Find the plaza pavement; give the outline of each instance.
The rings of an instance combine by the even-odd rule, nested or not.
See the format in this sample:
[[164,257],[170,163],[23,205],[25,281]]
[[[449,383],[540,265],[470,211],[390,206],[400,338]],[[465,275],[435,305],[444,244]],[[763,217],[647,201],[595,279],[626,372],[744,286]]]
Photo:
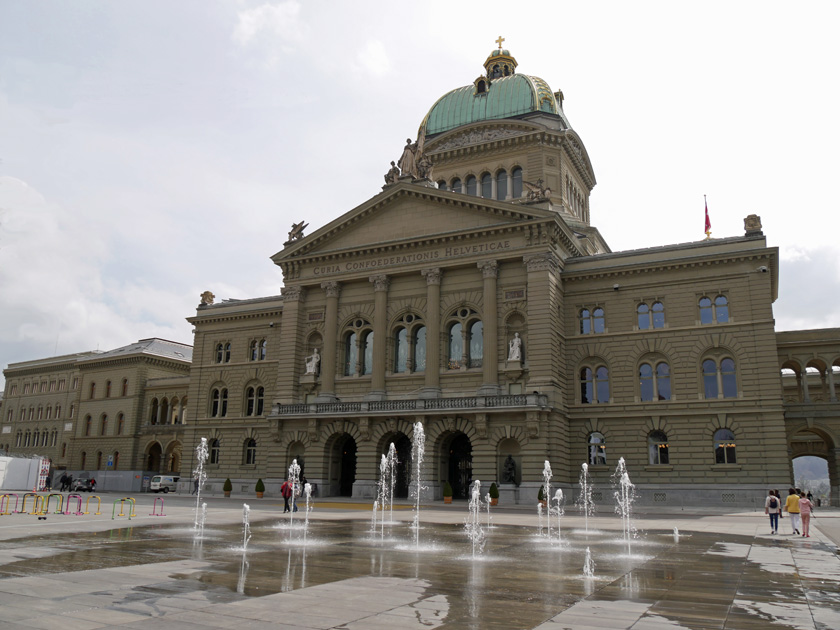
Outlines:
[[[353,577],[258,597],[244,597],[235,592],[185,588],[185,577],[207,571],[210,563],[192,558],[100,568],[95,565],[77,571],[61,565],[62,547],[76,535],[95,534],[164,523],[164,519],[150,514],[153,496],[140,495],[134,519],[109,518],[111,502],[120,496],[103,493],[103,515],[75,516],[51,515],[45,520],[22,514],[0,516],[0,618],[0,628],[53,628],[62,630],[104,628],[277,628],[281,630],[328,629],[362,630],[467,627],[480,629],[534,627],[543,630],[596,630],[628,628],[632,630],[730,628],[785,628],[829,630],[840,629],[840,562],[836,545],[840,539],[840,510],[827,508],[817,512],[809,539],[788,535],[789,521],[782,519],[779,536],[771,536],[766,515],[755,512],[710,514],[708,509],[688,509],[635,515],[638,530],[678,528],[681,533],[711,534],[722,541],[717,554],[727,559],[727,574],[715,576],[708,567],[680,567],[680,576],[671,587],[642,588],[629,598],[619,580],[593,588],[590,594],[546,617],[541,624],[521,625],[513,618],[479,618],[467,625],[448,623],[448,603],[444,595],[431,592],[427,580],[376,576]],[[208,497],[208,528],[242,523],[242,502],[250,504],[252,523],[279,518],[283,500]],[[370,505],[363,502],[319,500],[311,518],[336,521],[370,519]],[[165,524],[192,526],[194,501],[191,497],[167,495]],[[463,524],[464,505],[445,506],[437,503],[423,506],[423,522]],[[493,511],[494,524],[533,526],[534,513],[519,507],[501,507]],[[3,571],[5,565],[55,555],[51,571],[16,577],[13,570]],[[611,514],[592,518],[592,526],[604,529],[620,529],[619,520]],[[564,528],[582,527],[582,518],[570,515],[564,519]],[[410,521],[412,510],[398,504],[395,517]],[[34,536],[40,544],[20,544]]]

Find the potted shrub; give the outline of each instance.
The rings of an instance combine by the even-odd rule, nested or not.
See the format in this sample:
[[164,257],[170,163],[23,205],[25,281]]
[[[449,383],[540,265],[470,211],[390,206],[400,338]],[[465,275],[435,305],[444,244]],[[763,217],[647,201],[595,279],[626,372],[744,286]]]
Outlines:
[[452,502],[453,489],[452,488],[448,481],[444,484],[443,494],[445,504],[451,504]]
[[544,486],[541,485],[539,490],[538,497],[539,504],[546,508],[547,505],[546,499],[545,497]]
[[490,506],[494,506],[498,505],[499,492],[497,486],[495,482],[493,482],[490,487],[488,493],[490,497]]
[[225,498],[230,497],[230,496],[232,489],[232,483],[230,479],[228,478],[227,477],[223,485],[224,496],[227,497]]
[[264,493],[265,491],[265,487],[263,482],[261,478],[259,478],[255,486],[255,490],[257,498],[263,498]]

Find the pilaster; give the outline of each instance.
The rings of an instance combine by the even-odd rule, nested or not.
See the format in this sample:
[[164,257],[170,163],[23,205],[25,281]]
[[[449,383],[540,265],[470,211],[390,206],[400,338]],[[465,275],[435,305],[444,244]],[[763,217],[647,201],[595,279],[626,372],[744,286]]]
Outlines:
[[340,283],[336,281],[325,281],[320,284],[326,295],[325,325],[324,332],[324,350],[321,363],[321,390],[316,400],[320,402],[331,402],[335,400],[335,383],[336,367],[338,360],[337,325],[338,305],[340,293]]
[[427,283],[427,304],[425,317],[427,333],[426,338],[427,347],[426,352],[425,386],[420,394],[420,398],[437,398],[441,397],[440,378],[440,323],[441,319],[440,306],[440,288],[442,273],[441,268],[430,268],[420,270]]

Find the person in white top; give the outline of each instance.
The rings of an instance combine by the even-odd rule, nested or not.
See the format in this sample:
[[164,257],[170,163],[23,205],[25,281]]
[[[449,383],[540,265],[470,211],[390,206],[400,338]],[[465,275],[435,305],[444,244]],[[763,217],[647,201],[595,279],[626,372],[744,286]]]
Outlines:
[[765,502],[765,514],[768,514],[770,518],[771,530],[770,534],[778,534],[778,520],[781,510],[781,506],[779,498],[775,496],[774,491],[770,490]]

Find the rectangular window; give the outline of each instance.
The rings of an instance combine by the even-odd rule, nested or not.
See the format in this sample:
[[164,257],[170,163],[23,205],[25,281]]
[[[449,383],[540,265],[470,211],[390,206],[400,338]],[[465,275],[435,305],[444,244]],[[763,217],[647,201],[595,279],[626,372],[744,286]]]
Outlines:
[[72,389],[74,390],[78,388],[78,384],[79,380],[78,377],[74,377],[72,381]]
[[12,384],[10,388],[10,395],[16,395],[17,393],[17,384]]
[[30,389],[30,385],[28,383],[23,385],[23,395],[25,395],[29,394]]
[[40,391],[43,393],[47,391],[47,381],[45,381],[41,383]]
[[66,379],[60,379],[58,382],[58,390],[63,392],[66,388]]
[[74,417],[75,405],[73,404],[71,404],[69,416],[71,419]]
[[55,392],[56,390],[57,382],[55,381],[50,381],[49,387],[49,391],[51,392]]

